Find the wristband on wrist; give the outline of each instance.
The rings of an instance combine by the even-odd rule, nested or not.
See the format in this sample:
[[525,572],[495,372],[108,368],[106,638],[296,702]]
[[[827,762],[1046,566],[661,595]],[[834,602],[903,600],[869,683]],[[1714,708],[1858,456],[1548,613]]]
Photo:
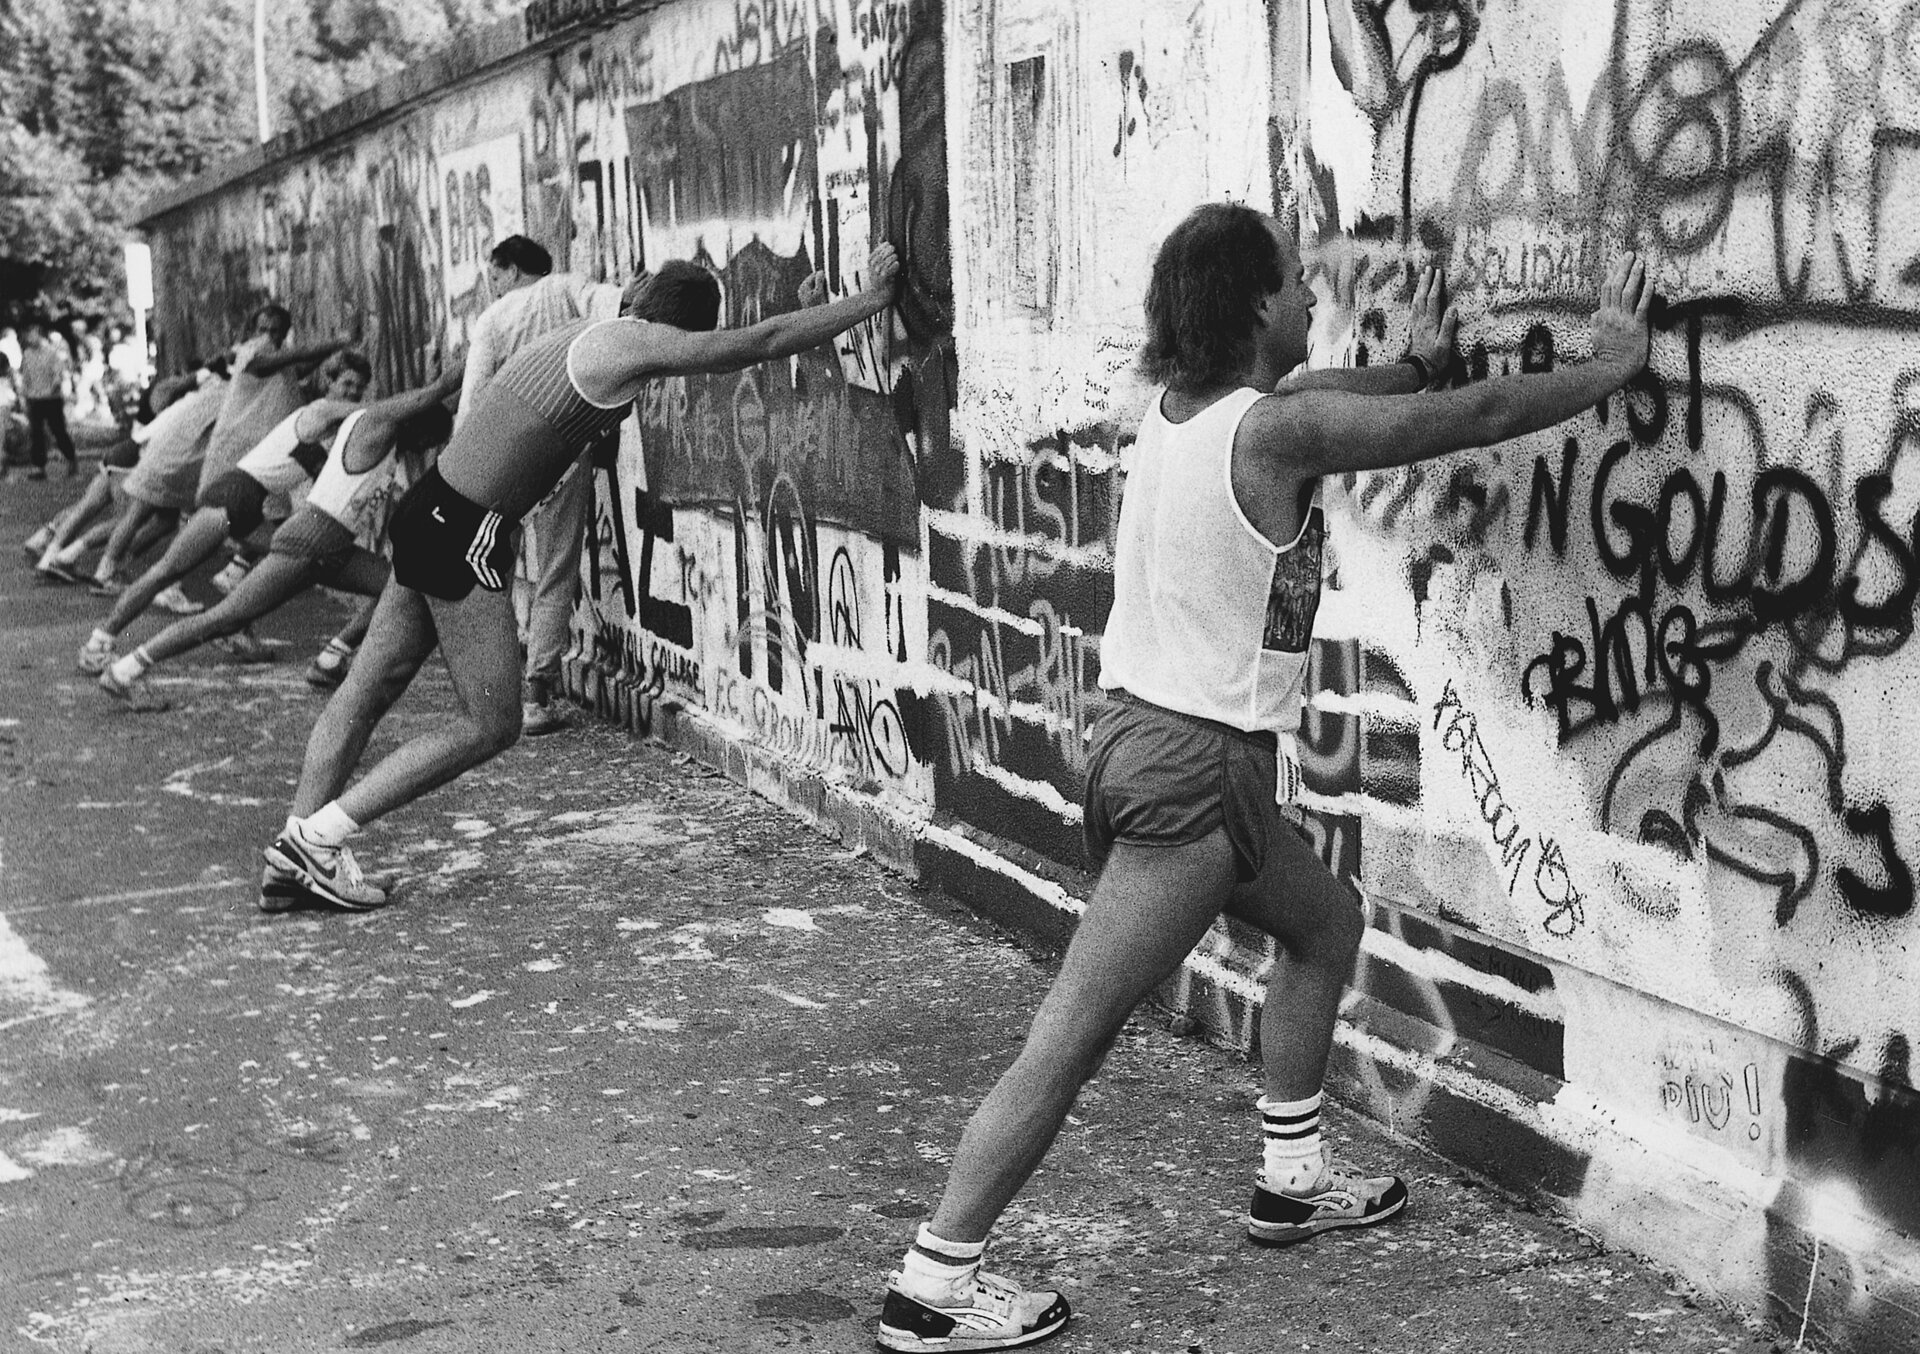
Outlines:
[[1432,370],[1424,359],[1415,354],[1409,352],[1400,359],[1400,364],[1409,365],[1414,368],[1418,387],[1423,390],[1432,382]]

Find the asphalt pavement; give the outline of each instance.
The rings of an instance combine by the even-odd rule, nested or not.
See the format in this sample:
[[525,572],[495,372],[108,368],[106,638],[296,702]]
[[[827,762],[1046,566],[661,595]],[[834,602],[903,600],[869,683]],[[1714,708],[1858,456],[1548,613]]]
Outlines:
[[[885,1273],[933,1205],[962,1124],[1021,1040],[1054,961],[794,820],[693,759],[589,720],[515,750],[363,834],[367,864],[406,872],[396,904],[379,914],[256,911],[259,852],[282,820],[319,699],[300,679],[306,658],[346,615],[344,602],[318,594],[262,624],[282,661],[252,668],[203,652],[160,671],[167,714],[122,710],[72,667],[100,599],[33,579],[16,543],[77,486],[0,482],[0,1336],[0,1349],[65,1351],[542,1351],[869,1350]],[[991,1268],[1068,1293],[1077,1319],[1048,1349],[1126,1354],[1252,1354],[1256,1351],[1758,1351],[1792,1347],[1647,1266],[1524,1206],[1339,1107],[1328,1116],[1344,1157],[1409,1177],[1413,1204],[1395,1223],[1278,1252],[1247,1245],[1240,1222],[1260,1148],[1254,1068],[1141,1011],[994,1241]],[[374,753],[428,724],[450,689],[435,663],[375,739]]]

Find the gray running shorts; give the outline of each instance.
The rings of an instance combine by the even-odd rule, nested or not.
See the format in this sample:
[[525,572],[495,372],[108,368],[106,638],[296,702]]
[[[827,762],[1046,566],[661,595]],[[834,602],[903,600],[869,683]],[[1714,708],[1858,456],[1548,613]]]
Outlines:
[[[1276,736],[1271,731],[1251,732],[1151,704],[1122,691],[1113,691],[1094,727],[1084,801],[1083,839],[1090,861],[1101,867],[1115,842],[1154,847],[1185,846],[1223,827],[1234,851],[1238,878],[1248,882],[1261,873],[1274,832],[1293,829],[1281,816],[1276,796],[1282,761]],[[1286,765],[1290,791],[1298,791],[1291,760]]]

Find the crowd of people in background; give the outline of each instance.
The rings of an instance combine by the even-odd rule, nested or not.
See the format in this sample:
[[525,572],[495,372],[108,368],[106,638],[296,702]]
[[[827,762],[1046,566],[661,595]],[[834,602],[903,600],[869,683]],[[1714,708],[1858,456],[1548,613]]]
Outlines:
[[59,453],[70,475],[77,473],[78,458],[72,428],[108,431],[126,424],[152,369],[148,354],[127,325],[109,325],[103,338],[91,320],[76,316],[58,324],[34,320],[19,329],[0,326],[0,468],[23,468],[26,479],[45,479],[50,453]]

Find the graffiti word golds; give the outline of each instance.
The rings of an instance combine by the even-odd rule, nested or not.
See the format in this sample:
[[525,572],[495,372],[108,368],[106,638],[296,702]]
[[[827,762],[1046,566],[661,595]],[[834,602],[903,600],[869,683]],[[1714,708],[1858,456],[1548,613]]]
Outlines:
[[1518,815],[1506,799],[1478,731],[1476,717],[1465,709],[1451,680],[1434,708],[1434,730],[1441,733],[1442,747],[1461,756],[1460,769],[1506,872],[1509,896],[1517,886],[1529,852],[1536,852],[1533,886],[1550,910],[1542,924],[1549,933],[1561,937],[1570,936],[1584,924],[1583,897],[1573,884],[1561,847],[1552,837],[1523,837]]

